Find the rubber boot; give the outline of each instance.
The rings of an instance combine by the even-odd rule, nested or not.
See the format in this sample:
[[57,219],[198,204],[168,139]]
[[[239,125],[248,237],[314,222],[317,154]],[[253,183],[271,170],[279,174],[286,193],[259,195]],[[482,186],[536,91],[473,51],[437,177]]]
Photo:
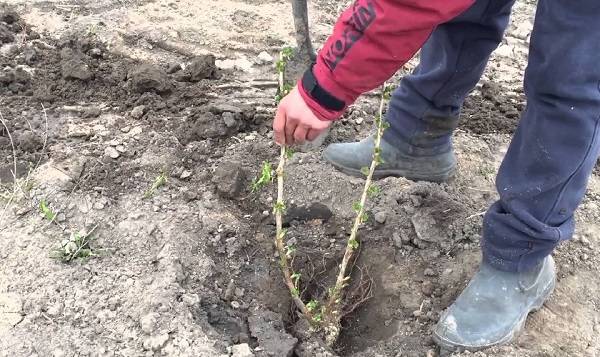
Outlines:
[[554,262],[551,256],[547,256],[532,270],[519,273],[501,271],[484,262],[477,273],[455,302],[442,315],[433,333],[433,339],[442,349],[451,351],[460,350],[475,351],[510,342],[517,336],[524,326],[528,314],[541,308],[552,292],[555,286],[556,278]]
[[[455,171],[456,163],[456,158],[451,148],[446,152],[427,155],[408,154],[389,144],[383,138],[380,146],[383,163],[379,165],[374,173],[374,178],[378,179],[389,176],[399,176],[418,181],[444,182],[448,180]],[[373,158],[374,148],[374,137],[370,136],[360,142],[332,144],[327,147],[323,154],[325,159],[340,171],[352,176],[363,177],[361,170],[364,167],[369,167]]]

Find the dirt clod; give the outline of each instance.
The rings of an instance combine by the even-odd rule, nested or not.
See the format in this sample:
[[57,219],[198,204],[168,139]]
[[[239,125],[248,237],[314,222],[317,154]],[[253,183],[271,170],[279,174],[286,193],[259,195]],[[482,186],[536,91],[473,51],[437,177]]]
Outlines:
[[130,114],[131,114],[132,117],[136,119],[140,119],[144,114],[146,109],[144,105],[141,105],[134,107]]
[[80,59],[76,58],[71,58],[73,59],[65,60],[62,64],[62,72],[63,78],[68,79],[77,79],[85,81],[92,78],[92,74],[87,64]]
[[246,178],[246,174],[240,162],[224,162],[216,169],[212,179],[212,181],[216,186],[217,192],[221,195],[227,198],[235,198],[242,192]]
[[147,64],[139,67],[130,72],[129,77],[131,80],[133,90],[139,93],[143,93],[151,91],[154,91],[158,93],[168,93],[172,88],[170,80],[166,72],[159,67]]
[[421,289],[422,289],[423,294],[426,296],[430,296],[433,294],[434,290],[434,286],[432,282],[430,281],[425,281],[422,285]]
[[10,25],[16,23],[20,21],[20,17],[17,12],[8,7],[6,4],[2,4],[4,5],[0,5],[0,21]]
[[92,78],[93,74],[85,60],[85,55],[77,50],[72,49],[68,47],[64,47],[60,53],[62,60],[61,69],[62,67],[62,77],[66,79],[78,79],[84,81],[86,81]]
[[177,78],[179,81],[196,82],[201,81],[199,80],[214,78],[216,74],[215,58],[213,55],[197,56],[186,66],[184,70]]
[[169,74],[173,74],[181,70],[182,68],[180,63],[172,63],[167,69],[167,73]]
[[236,345],[232,346],[231,351],[231,357],[250,357],[254,356],[254,355],[251,350],[249,345],[246,343]]
[[0,44],[9,43],[13,42],[14,40],[14,35],[10,29],[4,24],[0,23]]
[[248,319],[249,326],[252,336],[258,340],[259,345],[263,351],[263,356],[273,356],[290,357],[293,355],[298,339],[288,334],[285,330],[281,315],[270,311],[256,311]]
[[161,350],[165,345],[169,339],[169,335],[165,333],[166,334],[162,334],[146,338],[143,343],[143,347],[147,350],[150,350],[156,352]]
[[42,148],[43,144],[43,140],[41,137],[30,131],[26,131],[19,133],[16,140],[18,147],[22,150],[29,152],[34,152]]
[[157,322],[158,314],[154,313],[149,313],[149,314],[142,316],[140,320],[140,325],[143,332],[149,335],[153,333],[155,330],[157,326]]
[[292,205],[287,209],[286,214],[284,218],[284,223],[288,224],[292,221],[308,221],[317,220],[328,221],[333,215],[332,211],[325,205],[318,202],[314,202],[307,205]]

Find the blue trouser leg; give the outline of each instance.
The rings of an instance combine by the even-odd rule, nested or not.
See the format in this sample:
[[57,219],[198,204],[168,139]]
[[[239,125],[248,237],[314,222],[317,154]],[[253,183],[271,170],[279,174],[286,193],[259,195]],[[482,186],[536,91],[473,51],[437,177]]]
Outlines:
[[490,208],[485,217],[482,244],[484,259],[497,268],[509,271],[521,271],[529,269],[550,253],[559,242],[571,238],[574,228],[573,214],[583,197],[589,177],[598,158],[600,147],[599,133],[600,99],[600,0],[540,0],[530,46],[529,62],[525,77],[525,88],[528,104],[498,174],[497,183],[500,199]]
[[437,27],[421,50],[420,64],[411,75],[403,78],[390,103],[387,116],[390,127],[385,134],[385,140],[408,153],[430,155],[450,150],[452,132],[457,125],[460,108],[465,98],[478,82],[488,61],[489,56],[501,41],[509,20],[510,10],[515,0],[478,0],[471,8],[453,20]]

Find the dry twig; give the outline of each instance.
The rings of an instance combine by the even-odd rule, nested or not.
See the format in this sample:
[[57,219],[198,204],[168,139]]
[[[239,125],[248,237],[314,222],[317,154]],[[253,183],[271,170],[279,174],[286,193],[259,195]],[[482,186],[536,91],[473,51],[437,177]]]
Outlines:
[[[288,259],[289,252],[286,251],[285,238],[286,231],[283,228],[283,213],[285,209],[284,192],[284,182],[285,166],[287,159],[287,150],[285,145],[281,145],[279,163],[276,171],[277,177],[277,199],[274,210],[276,222],[276,226],[275,245],[279,255],[279,264],[284,276],[284,280],[290,292],[295,305],[308,320],[312,322],[311,313],[300,297],[298,283],[294,283],[294,275]],[[278,67],[279,77],[279,89],[282,96],[286,94],[283,67]],[[280,63],[285,67],[286,55],[283,51],[280,55]]]
[[359,247],[357,236],[359,228],[365,220],[365,206],[370,189],[372,184],[374,171],[382,161],[380,155],[380,146],[382,137],[387,125],[383,118],[383,112],[385,105],[386,96],[388,95],[385,83],[383,83],[378,116],[376,119],[377,126],[373,159],[366,175],[365,185],[362,193],[360,201],[355,208],[357,212],[349,239],[348,239],[345,251],[335,285],[329,292],[329,297],[325,307],[324,319],[326,339],[326,343],[331,346],[335,343],[339,335],[341,319],[343,317],[342,310],[342,301],[344,290],[349,284],[352,270],[350,265]]

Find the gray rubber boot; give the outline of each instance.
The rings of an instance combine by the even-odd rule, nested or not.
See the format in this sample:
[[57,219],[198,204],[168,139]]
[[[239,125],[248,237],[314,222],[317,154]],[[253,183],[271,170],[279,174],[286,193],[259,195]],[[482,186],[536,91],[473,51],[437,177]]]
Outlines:
[[[378,166],[374,174],[375,179],[391,176],[398,176],[417,181],[443,182],[449,179],[455,171],[456,159],[452,150],[444,153],[428,156],[417,156],[404,153],[382,140],[381,145],[381,157],[384,162]],[[330,144],[324,151],[324,158],[337,169],[351,176],[362,177],[361,168],[370,166],[373,157],[374,147],[374,137],[371,136],[359,142]]]
[[541,308],[554,289],[556,281],[555,267],[553,258],[549,255],[544,261],[531,271],[523,273],[511,273],[498,270],[485,263],[481,265],[480,269],[465,289],[457,299],[442,315],[433,333],[433,340],[443,349],[452,351],[459,350],[475,351],[510,342],[523,329],[528,314]]

